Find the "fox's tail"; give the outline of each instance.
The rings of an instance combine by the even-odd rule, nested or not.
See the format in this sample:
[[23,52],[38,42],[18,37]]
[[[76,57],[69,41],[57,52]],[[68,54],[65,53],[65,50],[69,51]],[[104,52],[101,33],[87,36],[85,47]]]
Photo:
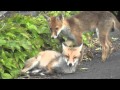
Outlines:
[[114,15],[113,25],[113,29],[119,31],[120,31],[120,23]]

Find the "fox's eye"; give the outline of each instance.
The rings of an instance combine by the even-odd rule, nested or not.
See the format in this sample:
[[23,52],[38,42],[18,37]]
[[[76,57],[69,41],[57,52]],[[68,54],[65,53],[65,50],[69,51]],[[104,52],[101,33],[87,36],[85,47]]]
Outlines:
[[54,28],[57,30],[58,30],[58,27]]
[[77,57],[74,57],[75,60]]
[[65,55],[66,58],[69,58],[69,56]]
[[50,31],[52,31],[52,28],[50,28]]

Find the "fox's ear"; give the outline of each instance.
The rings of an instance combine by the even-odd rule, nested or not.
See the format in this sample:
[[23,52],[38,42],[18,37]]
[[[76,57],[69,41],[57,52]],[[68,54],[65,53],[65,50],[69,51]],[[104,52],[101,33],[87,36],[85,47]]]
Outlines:
[[57,19],[59,21],[60,21],[64,20],[64,15],[62,14],[58,16]]
[[83,46],[83,42],[79,47],[79,51],[82,51]]
[[47,21],[50,21],[51,19],[49,16],[45,15],[43,15]]
[[65,50],[67,48],[62,42],[62,49]]

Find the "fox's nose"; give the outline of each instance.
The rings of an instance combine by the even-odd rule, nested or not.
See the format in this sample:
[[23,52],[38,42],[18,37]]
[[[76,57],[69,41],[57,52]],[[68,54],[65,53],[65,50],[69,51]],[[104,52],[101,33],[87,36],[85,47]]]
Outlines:
[[69,66],[72,67],[72,63],[70,63]]

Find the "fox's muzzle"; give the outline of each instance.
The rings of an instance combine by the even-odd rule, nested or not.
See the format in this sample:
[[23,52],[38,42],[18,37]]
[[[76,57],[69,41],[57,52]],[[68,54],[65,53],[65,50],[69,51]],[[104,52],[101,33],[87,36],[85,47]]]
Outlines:
[[67,65],[70,67],[74,66],[74,63],[67,62]]
[[69,67],[72,67],[72,63],[71,64],[70,62]]
[[77,64],[79,59],[75,59],[75,60],[71,62],[72,61],[69,61],[65,60],[67,64],[67,66],[72,67]]
[[53,32],[51,36],[51,38],[57,39],[55,38],[59,37]]
[[50,37],[56,39],[58,37],[56,36],[52,36]]

